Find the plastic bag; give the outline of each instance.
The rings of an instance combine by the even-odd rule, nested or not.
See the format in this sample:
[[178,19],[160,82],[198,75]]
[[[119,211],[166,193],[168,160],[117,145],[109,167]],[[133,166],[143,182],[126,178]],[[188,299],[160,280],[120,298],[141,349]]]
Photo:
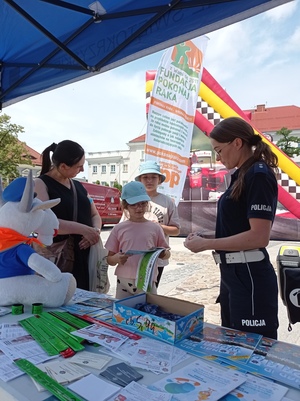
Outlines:
[[74,251],[74,238],[70,235],[68,238],[58,242],[56,242],[49,246],[44,247],[39,245],[35,243],[32,245],[36,252],[47,259],[51,260],[62,272],[72,272],[75,258]]
[[107,294],[110,288],[110,284],[108,274],[108,268],[107,257],[108,251],[103,246],[101,238],[99,236],[99,241],[97,244],[90,246],[89,261],[89,290],[95,292],[103,293]]

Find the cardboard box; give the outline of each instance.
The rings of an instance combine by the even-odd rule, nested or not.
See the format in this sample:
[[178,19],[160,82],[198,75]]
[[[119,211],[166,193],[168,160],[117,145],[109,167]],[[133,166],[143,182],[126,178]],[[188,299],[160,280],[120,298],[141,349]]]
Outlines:
[[[138,331],[144,334],[169,343],[174,344],[179,341],[190,336],[193,332],[201,330],[203,326],[204,312],[204,306],[186,301],[174,298],[151,294],[142,293],[137,295],[120,300],[114,302],[112,322],[130,330]],[[184,316],[177,321],[173,321],[134,309],[138,303],[147,303],[158,305],[163,311]]]

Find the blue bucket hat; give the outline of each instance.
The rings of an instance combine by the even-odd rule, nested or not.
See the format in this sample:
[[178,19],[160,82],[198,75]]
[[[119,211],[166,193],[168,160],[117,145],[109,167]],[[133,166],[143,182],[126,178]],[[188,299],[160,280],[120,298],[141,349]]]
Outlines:
[[124,185],[121,196],[122,200],[124,200],[130,205],[145,201],[149,201],[151,200],[149,196],[147,194],[145,186],[140,182],[134,181],[133,181]]
[[161,173],[159,164],[153,160],[148,160],[140,164],[139,169],[139,175],[135,177],[136,182],[137,181],[140,181],[140,176],[146,174],[156,174],[160,176],[161,178],[161,182],[164,182],[166,178],[166,176],[165,175]]

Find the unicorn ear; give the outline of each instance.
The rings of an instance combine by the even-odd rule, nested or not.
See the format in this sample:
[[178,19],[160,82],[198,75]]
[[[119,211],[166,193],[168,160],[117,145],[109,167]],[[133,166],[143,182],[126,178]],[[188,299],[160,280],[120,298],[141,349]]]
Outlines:
[[27,178],[25,187],[19,206],[19,210],[22,212],[26,213],[30,212],[30,211],[32,207],[34,196],[34,184],[32,176],[32,171],[30,170]]
[[31,211],[40,210],[44,210],[49,209],[55,206],[59,203],[60,203],[61,199],[59,198],[55,198],[57,199],[52,199],[47,201],[41,202],[34,206],[33,207]]

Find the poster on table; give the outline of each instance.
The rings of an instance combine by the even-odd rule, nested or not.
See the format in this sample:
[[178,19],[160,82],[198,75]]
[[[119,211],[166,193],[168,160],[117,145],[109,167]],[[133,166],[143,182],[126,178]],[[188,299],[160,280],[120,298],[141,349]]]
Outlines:
[[161,191],[172,198],[177,206],[180,200],[185,181],[186,174],[189,163],[190,149],[194,124],[194,120],[203,65],[203,60],[207,44],[208,38],[204,36],[191,40],[186,41],[166,50],[161,59],[156,75],[149,107],[145,151],[145,159],[157,160],[161,167],[161,171],[166,175],[166,179],[162,185]]

